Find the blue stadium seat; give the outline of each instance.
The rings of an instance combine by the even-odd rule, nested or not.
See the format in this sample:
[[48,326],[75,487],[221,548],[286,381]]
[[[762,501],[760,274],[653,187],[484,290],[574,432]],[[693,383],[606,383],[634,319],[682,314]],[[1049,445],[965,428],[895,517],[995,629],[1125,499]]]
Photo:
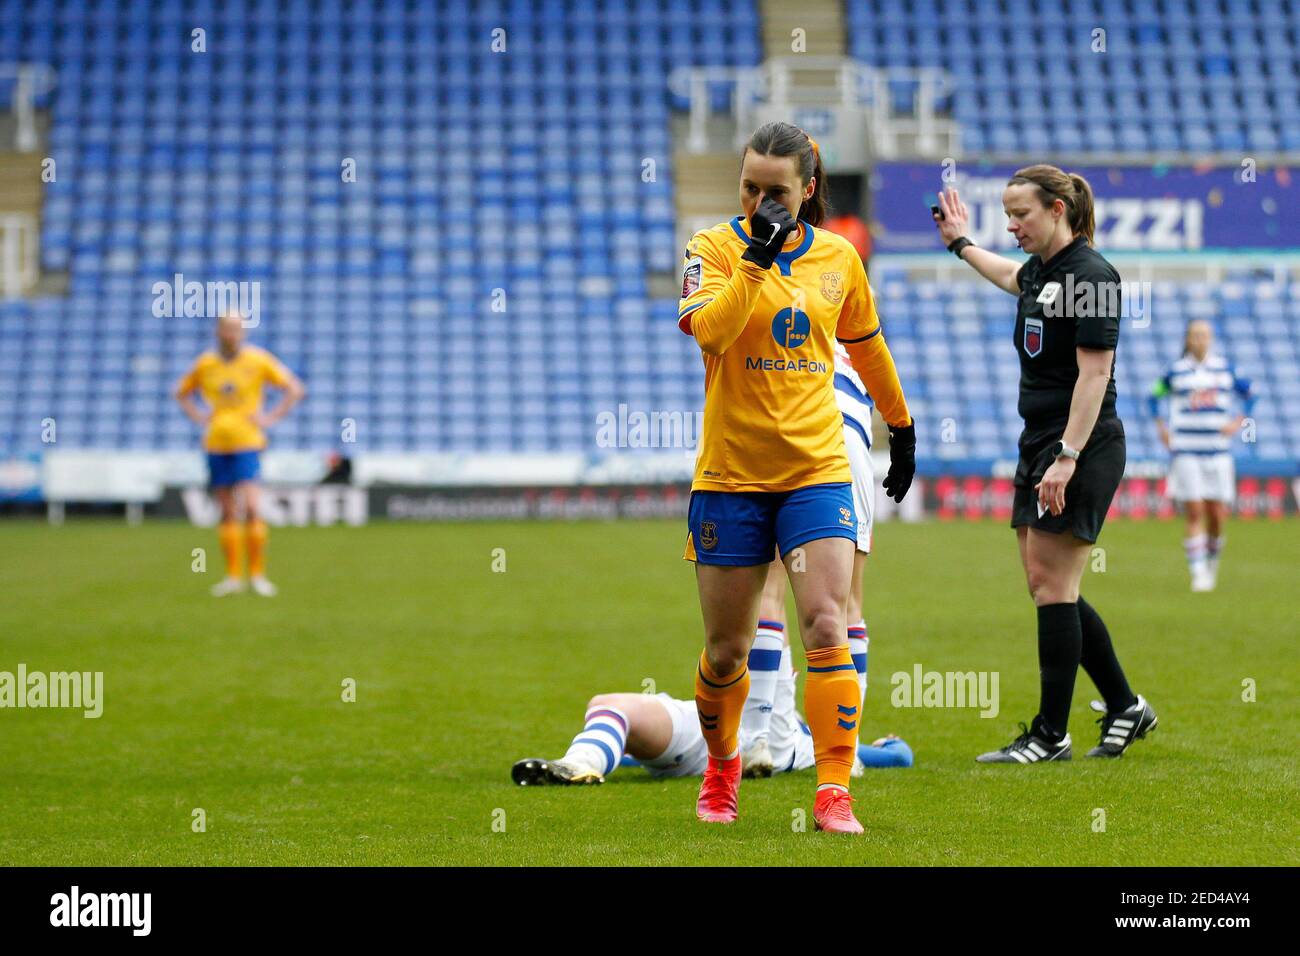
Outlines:
[[[71,271],[69,295],[0,306],[0,455],[33,445],[32,422],[57,409],[64,445],[101,440],[124,448],[193,447],[194,431],[169,399],[170,385],[212,336],[208,320],[151,317],[149,288],[171,278],[261,281],[263,324],[254,334],[308,379],[312,397],[276,436],[280,447],[335,448],[343,416],[365,421],[358,447],[440,450],[589,448],[594,406],[699,407],[703,389],[698,349],[675,326],[675,302],[650,300],[645,273],[676,269],[674,182],[667,73],[681,64],[757,65],[763,52],[754,0],[639,0],[591,5],[567,0],[521,0],[481,5],[401,0],[202,4],[211,41],[242,55],[195,57],[169,44],[186,19],[172,4],[0,0],[0,59],[50,62],[60,81],[42,100],[53,119],[48,142],[62,175],[47,187],[40,256],[46,269]],[[958,80],[950,102],[967,152],[1300,151],[1296,4],[1094,0],[1052,5],[1040,0],[871,0],[844,4],[852,54],[879,65],[945,66]],[[1017,361],[1006,347],[1011,312],[1002,292],[893,280],[878,283],[882,313],[931,453],[1015,452]],[[1253,452],[1300,451],[1294,371],[1300,339],[1300,289],[1249,282],[1234,290],[1172,286],[1151,335],[1125,338],[1119,364],[1124,409],[1144,433],[1145,392],[1179,349],[1184,320],[1200,314],[1218,323],[1232,356],[1255,367],[1278,401],[1261,409],[1278,431]],[[476,42],[505,17],[512,55],[500,58]],[[935,424],[947,415],[969,424],[960,446],[937,444]],[[1069,47],[1101,22],[1110,30],[1106,56]],[[910,109],[915,87],[899,79],[888,87],[893,109]],[[714,108],[725,108],[733,90],[720,82],[709,89]],[[1133,438],[1133,454],[1155,451],[1147,434]],[[645,157],[656,159],[655,181],[640,180]],[[344,156],[356,162],[355,181],[341,175]],[[967,343],[958,357],[947,333]]]

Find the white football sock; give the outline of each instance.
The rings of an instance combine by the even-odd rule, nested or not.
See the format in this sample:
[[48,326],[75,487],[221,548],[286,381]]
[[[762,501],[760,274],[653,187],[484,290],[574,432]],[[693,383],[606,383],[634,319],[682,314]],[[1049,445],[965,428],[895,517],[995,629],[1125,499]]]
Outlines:
[[1185,538],[1184,543],[1185,554],[1190,571],[1195,575],[1202,571],[1206,566],[1207,550],[1207,536],[1203,533]]
[[865,620],[859,620],[856,624],[850,625],[848,629],[848,642],[850,654],[856,671],[860,690],[860,709],[864,706],[867,683],[867,668],[869,639],[867,635]]
[[[769,741],[774,759],[783,763],[793,757],[787,757],[793,748],[795,735],[801,733],[796,706],[796,687],[797,675],[792,666],[791,649],[787,646],[782,649],[771,716]],[[774,768],[777,773],[787,770],[788,766],[781,765]]]
[[583,730],[576,736],[563,757],[564,763],[575,763],[594,768],[605,777],[611,774],[619,765],[625,749],[629,723],[626,714],[616,707],[599,706],[590,709],[585,716]]
[[740,735],[749,741],[768,738],[771,717],[784,643],[784,625],[778,621],[760,620],[748,660],[751,687],[742,712]]

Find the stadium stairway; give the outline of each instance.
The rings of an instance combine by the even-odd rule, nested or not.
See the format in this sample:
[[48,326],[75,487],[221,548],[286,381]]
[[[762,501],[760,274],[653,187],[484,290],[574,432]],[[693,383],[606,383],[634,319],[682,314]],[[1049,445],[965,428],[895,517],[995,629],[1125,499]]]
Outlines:
[[685,241],[697,230],[731,218],[735,215],[736,197],[737,155],[732,151],[695,154],[679,149],[674,155],[674,166],[677,172],[676,189],[676,214],[679,227],[679,245],[684,246]]
[[[710,152],[695,155],[679,147],[686,143],[684,123],[675,127],[678,149],[673,160],[677,176],[676,207],[679,239],[684,241],[697,230],[733,217],[735,208],[736,154],[730,146],[736,133],[733,122],[729,118],[716,121],[717,127],[709,130]],[[785,0],[760,0],[761,35],[765,59],[804,54],[811,57],[845,55],[847,30],[841,0],[807,0],[794,8]],[[790,73],[792,84],[833,85],[833,76],[822,70],[803,70]]]
[[[805,0],[794,6],[786,0],[760,0],[760,13],[763,19],[762,36],[765,57],[770,58],[787,56],[801,52],[813,56],[843,56],[847,53],[845,39],[847,34],[842,0]],[[804,30],[802,49],[796,46],[793,31],[797,29]]]

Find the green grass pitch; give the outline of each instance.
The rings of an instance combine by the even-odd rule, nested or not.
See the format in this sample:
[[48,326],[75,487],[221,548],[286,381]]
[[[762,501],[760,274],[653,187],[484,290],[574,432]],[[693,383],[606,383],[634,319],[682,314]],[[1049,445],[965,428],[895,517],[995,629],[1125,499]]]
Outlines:
[[[1037,706],[1034,614],[1020,577],[1013,533],[999,522],[880,526],[867,575],[871,678],[863,734],[900,733],[916,751],[914,769],[871,772],[854,786],[864,839],[794,831],[795,810],[812,811],[812,772],[743,784],[739,823],[710,828],[693,820],[696,780],[651,781],[641,770],[621,770],[603,788],[527,789],[511,785],[508,768],[517,757],[561,754],[593,693],[654,688],[689,697],[701,638],[697,600],[680,522],[397,525],[273,531],[269,566],[281,596],[209,598],[220,564],[214,533],[176,524],[73,520],[59,529],[20,520],[0,525],[0,671],[103,671],[105,705],[97,721],[68,710],[0,710],[0,864],[144,865],[381,864],[975,864],[1297,864],[1297,750],[1300,523],[1233,523],[1217,593],[1190,595],[1176,523],[1110,523],[1103,534],[1105,571],[1089,571],[1083,592],[1105,616],[1133,683],[1159,710],[1160,728],[1119,762],[1082,760],[1095,739],[1089,679],[1080,674],[1071,726],[1078,756],[1070,765],[977,767],[975,753],[1006,743]],[[891,707],[890,675],[918,664],[929,670],[1001,672],[1001,714],[986,720],[972,710]],[[191,571],[193,548],[207,549],[207,574]],[[1256,681],[1256,702],[1241,700],[1246,678]],[[347,678],[356,680],[356,702],[341,700]],[[196,807],[206,814],[206,833],[191,829]],[[494,549],[504,549],[505,571],[493,571]]]

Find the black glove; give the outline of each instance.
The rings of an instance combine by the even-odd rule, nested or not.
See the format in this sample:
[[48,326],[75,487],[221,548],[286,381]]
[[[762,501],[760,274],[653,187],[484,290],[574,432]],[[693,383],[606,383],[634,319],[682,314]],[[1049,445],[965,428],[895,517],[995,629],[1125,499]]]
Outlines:
[[750,217],[751,240],[742,258],[751,261],[765,269],[770,269],[790,232],[797,228],[797,223],[786,207],[766,195]]
[[886,494],[896,502],[901,503],[912,483],[915,473],[915,449],[916,443],[914,421],[905,426],[888,425],[890,466],[883,483]]

